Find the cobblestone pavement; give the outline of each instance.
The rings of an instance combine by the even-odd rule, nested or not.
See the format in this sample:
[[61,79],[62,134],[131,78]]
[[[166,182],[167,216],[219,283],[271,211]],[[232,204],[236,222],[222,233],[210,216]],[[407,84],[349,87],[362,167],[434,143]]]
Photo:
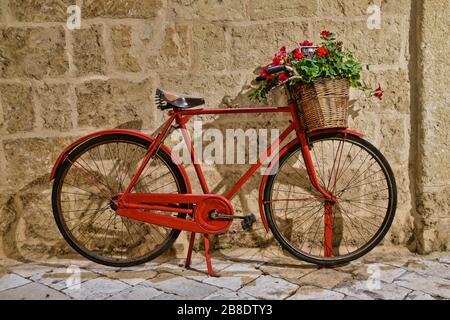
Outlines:
[[120,269],[102,266],[80,258],[39,261],[33,261],[25,263],[13,260],[0,260],[0,299],[226,299],[331,299],[335,300],[350,299],[406,299],[411,300],[450,299],[450,253],[436,254],[429,256],[418,256],[397,248],[384,248],[380,247],[361,259],[341,267],[330,269],[324,269],[293,259],[274,248],[263,250],[249,249],[225,250],[214,254],[213,262],[216,270],[220,272],[221,277],[217,278],[207,276],[203,259],[200,254],[195,255],[192,266],[198,270],[187,270],[183,268],[184,259],[173,257],[165,257],[141,266]]

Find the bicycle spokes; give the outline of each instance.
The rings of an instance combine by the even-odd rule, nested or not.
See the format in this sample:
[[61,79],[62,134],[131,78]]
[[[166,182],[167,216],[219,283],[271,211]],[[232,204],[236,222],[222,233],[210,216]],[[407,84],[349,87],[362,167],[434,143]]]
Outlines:
[[274,180],[269,202],[271,212],[277,229],[284,240],[292,246],[293,250],[307,256],[329,258],[351,255],[372,241],[382,227],[389,205],[390,194],[384,167],[377,157],[362,145],[343,138],[331,138],[314,141],[311,150],[312,158],[317,177],[322,187],[333,196],[333,200],[326,199],[315,190],[308,181],[308,175],[300,149],[292,153],[280,167],[278,174]]
[[[117,215],[114,200],[118,200],[118,194],[124,191],[146,154],[147,146],[116,139],[91,146],[78,155],[67,158],[69,166],[65,173],[59,190],[58,213],[63,227],[70,238],[82,249],[99,259],[104,259],[108,261],[128,261],[137,260],[147,256],[165,243],[170,235],[171,229],[164,227],[148,224]],[[170,168],[160,158],[156,157],[147,167],[133,189],[136,192],[149,193],[157,191],[178,193],[178,182],[174,177]]]

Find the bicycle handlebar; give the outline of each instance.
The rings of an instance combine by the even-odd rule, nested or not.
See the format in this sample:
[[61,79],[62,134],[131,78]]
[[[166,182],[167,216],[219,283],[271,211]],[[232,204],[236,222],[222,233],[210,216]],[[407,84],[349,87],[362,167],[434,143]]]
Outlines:
[[[286,66],[284,65],[280,65],[278,66],[273,66],[269,67],[266,69],[266,73],[270,75],[278,73],[284,71],[286,71]],[[256,79],[258,82],[266,80],[266,77],[262,76],[258,76]]]
[[[281,65],[277,66],[273,66],[269,67],[266,69],[266,73],[269,74],[269,75],[278,73],[283,71],[287,71],[297,77],[298,75],[295,70],[295,69],[289,66],[284,65]],[[267,79],[266,77],[262,76],[258,76],[256,79],[257,82],[263,81]]]
[[284,65],[277,65],[279,66],[275,66],[269,67],[267,68],[266,73],[269,74],[269,75],[278,73],[286,70],[286,66]]

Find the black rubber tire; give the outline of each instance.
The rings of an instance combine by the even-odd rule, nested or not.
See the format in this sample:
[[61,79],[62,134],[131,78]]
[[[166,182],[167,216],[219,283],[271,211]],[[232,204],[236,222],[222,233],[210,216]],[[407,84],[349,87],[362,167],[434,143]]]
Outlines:
[[[55,220],[59,230],[64,238],[73,249],[86,258],[99,264],[116,267],[127,267],[142,264],[154,259],[162,254],[172,246],[181,232],[180,230],[172,229],[161,246],[151,252],[147,256],[131,261],[114,261],[102,259],[102,257],[86,252],[70,235],[67,231],[61,217],[58,201],[59,191],[61,187],[66,170],[70,167],[70,162],[66,160],[61,164],[56,173],[53,185],[52,194],[52,207]],[[140,145],[146,148],[150,147],[150,141],[132,135],[122,134],[111,134],[97,137],[81,144],[69,153],[69,159],[75,159],[92,146],[107,141],[129,141]],[[172,160],[170,155],[160,148],[156,154],[170,169],[174,174],[176,180],[179,193],[187,193],[187,187],[183,176],[178,167]],[[178,213],[177,218],[185,218],[186,214]]]
[[[397,203],[397,191],[395,178],[391,168],[386,159],[378,149],[364,139],[351,135],[347,135],[345,139],[350,140],[358,144],[367,150],[377,161],[383,169],[384,174],[388,182],[389,190],[389,202],[386,215],[377,233],[362,247],[348,255],[337,257],[325,258],[319,259],[304,254],[295,249],[285,238],[279,230],[277,226],[274,222],[274,218],[272,214],[270,205],[265,201],[270,201],[273,185],[277,175],[276,170],[272,172],[273,174],[269,175],[264,191],[264,209],[266,218],[269,226],[275,238],[283,248],[295,257],[304,261],[325,267],[329,267],[341,265],[357,259],[361,257],[369,252],[380,243],[390,228],[392,224],[395,215]],[[300,144],[293,146],[284,154],[280,158],[278,164],[273,167],[281,169],[283,165],[291,155],[300,149]],[[334,133],[329,134],[323,134],[310,138],[310,142],[313,143],[316,141],[334,138],[344,139],[344,134]]]

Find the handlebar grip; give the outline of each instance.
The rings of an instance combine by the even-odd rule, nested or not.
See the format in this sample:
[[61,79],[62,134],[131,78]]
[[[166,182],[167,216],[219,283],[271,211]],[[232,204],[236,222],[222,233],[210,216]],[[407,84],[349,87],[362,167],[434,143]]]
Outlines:
[[278,65],[280,66],[276,66],[268,67],[266,71],[268,75],[269,74],[275,74],[286,70],[286,66],[284,65]]

